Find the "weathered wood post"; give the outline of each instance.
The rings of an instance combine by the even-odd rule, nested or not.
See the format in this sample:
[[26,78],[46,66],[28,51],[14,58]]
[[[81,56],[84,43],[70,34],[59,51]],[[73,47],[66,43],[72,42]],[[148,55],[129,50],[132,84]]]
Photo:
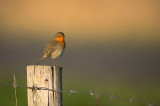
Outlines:
[[54,92],[49,90],[35,89],[28,89],[28,106],[62,106],[62,73],[62,68],[57,68],[50,66],[32,65],[28,66],[27,67],[27,86],[30,87],[46,88],[49,89],[56,91]]
[[58,68],[54,67],[54,92],[55,90],[54,95],[54,106],[63,106],[62,97],[62,68]]

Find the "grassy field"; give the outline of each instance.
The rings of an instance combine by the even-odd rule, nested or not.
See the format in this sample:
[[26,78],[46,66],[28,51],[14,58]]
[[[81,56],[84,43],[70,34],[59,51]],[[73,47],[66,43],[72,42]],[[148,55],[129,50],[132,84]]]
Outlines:
[[[70,90],[76,90],[82,92],[90,92],[90,91],[98,93],[106,93],[110,95],[115,94],[113,95],[121,99],[119,100],[115,99],[111,99],[111,97],[106,95],[100,95],[96,100],[96,95],[90,96],[92,95],[80,93],[64,93],[63,96],[63,102],[64,106],[147,106],[147,105],[143,103],[152,103],[156,105],[156,106],[160,105],[160,90],[159,92],[160,87],[159,82],[154,80],[149,80],[143,79],[141,80],[137,79],[131,80],[127,78],[127,79],[120,77],[114,76],[116,77],[111,78],[111,77],[96,78],[96,75],[86,76],[78,75],[80,76],[71,76],[63,74],[63,90],[69,91]],[[6,87],[8,86],[4,87],[0,87],[0,106],[15,106],[14,89],[12,86]],[[17,90],[18,106],[27,106],[27,90],[24,88],[17,88]],[[0,82],[4,84],[8,84],[12,83],[12,75],[10,75],[8,79],[1,75]],[[19,74],[16,77],[19,84],[22,85],[26,85],[26,79]],[[130,98],[136,98],[134,99],[139,100],[142,102],[133,102],[131,105],[129,101]]]

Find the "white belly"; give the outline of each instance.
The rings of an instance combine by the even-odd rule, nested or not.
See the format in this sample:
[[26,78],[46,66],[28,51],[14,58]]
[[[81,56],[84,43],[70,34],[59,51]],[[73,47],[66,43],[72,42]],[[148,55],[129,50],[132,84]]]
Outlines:
[[58,57],[62,56],[62,55],[64,51],[64,50],[60,44],[58,44],[54,51],[54,53],[53,51],[50,57],[54,59],[58,58]]

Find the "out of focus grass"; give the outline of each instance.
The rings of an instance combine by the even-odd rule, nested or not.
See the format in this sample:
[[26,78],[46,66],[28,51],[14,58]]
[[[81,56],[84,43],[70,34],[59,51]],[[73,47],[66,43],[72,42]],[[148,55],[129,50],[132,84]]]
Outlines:
[[[87,81],[87,79],[86,77],[86,81],[81,81],[73,80],[78,82],[76,83],[73,82],[68,85],[69,82],[64,84],[64,87],[70,89],[74,89],[79,90],[83,92],[88,92],[91,90],[93,91],[91,92],[104,93],[108,93],[111,95],[112,93],[116,96],[122,99],[127,99],[134,98],[143,102],[148,103],[160,104],[159,99],[160,101],[160,94],[159,96],[160,90],[159,92],[160,86],[158,83],[152,82],[145,80],[147,81],[135,82],[127,82],[120,78],[121,79],[108,78],[110,79],[104,80],[106,79],[101,80],[95,79],[93,77],[92,81]],[[72,106],[76,105],[81,106],[87,105],[96,106],[96,97],[94,96],[83,94],[78,94],[74,93],[72,94],[64,94],[64,104],[67,106]],[[102,106],[141,106],[145,106],[147,105],[142,103],[136,102],[132,102],[134,103],[130,104],[129,101],[124,101],[111,99],[109,96],[100,96],[100,100],[99,105]],[[143,82],[142,84],[140,83]],[[74,88],[73,86],[74,84]]]
[[[114,76],[116,77],[110,78],[95,78],[97,77],[92,75],[90,76],[81,76],[83,75],[75,76],[63,75],[63,89],[66,90],[71,90],[71,89],[80,91],[84,92],[88,92],[92,91],[92,92],[113,94],[118,97],[122,99],[129,99],[134,97],[135,98],[142,101],[155,104],[160,105],[160,90],[159,92],[160,87],[159,83],[153,80],[154,81],[144,80],[138,81],[138,79],[133,80],[135,81],[125,79],[125,78]],[[63,102],[64,106],[96,106],[96,98],[97,97],[86,94],[71,93],[73,94],[68,93],[64,93],[63,96]],[[7,87],[0,87],[0,106],[15,106],[14,90],[15,89],[11,86]],[[99,101],[99,106],[146,106],[146,105],[142,103],[138,103],[134,102],[131,104],[127,101],[123,101],[111,99],[109,96],[100,96]],[[18,106],[27,106],[27,90],[24,88],[17,88],[17,92]],[[11,74],[7,78],[5,73],[3,72],[5,76],[1,75],[0,80],[1,83],[6,84],[11,84],[13,80],[11,79],[13,79]],[[22,76],[21,74],[17,74],[16,76],[17,80],[20,85],[26,85],[26,76]]]

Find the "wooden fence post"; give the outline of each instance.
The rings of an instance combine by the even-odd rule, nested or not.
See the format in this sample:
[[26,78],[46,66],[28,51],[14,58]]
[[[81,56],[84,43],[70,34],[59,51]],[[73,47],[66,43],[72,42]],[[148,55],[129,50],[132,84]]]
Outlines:
[[28,89],[28,106],[62,106],[62,92],[59,92],[60,91],[62,90],[62,70],[61,68],[57,68],[50,66],[32,65],[28,66],[27,67],[27,86],[30,87],[42,87],[58,91],[58,92],[55,92],[47,90],[43,90],[39,89],[40,90],[34,89]]
[[63,106],[62,97],[62,68],[58,68],[54,67],[54,92],[55,90],[54,95],[54,106]]

